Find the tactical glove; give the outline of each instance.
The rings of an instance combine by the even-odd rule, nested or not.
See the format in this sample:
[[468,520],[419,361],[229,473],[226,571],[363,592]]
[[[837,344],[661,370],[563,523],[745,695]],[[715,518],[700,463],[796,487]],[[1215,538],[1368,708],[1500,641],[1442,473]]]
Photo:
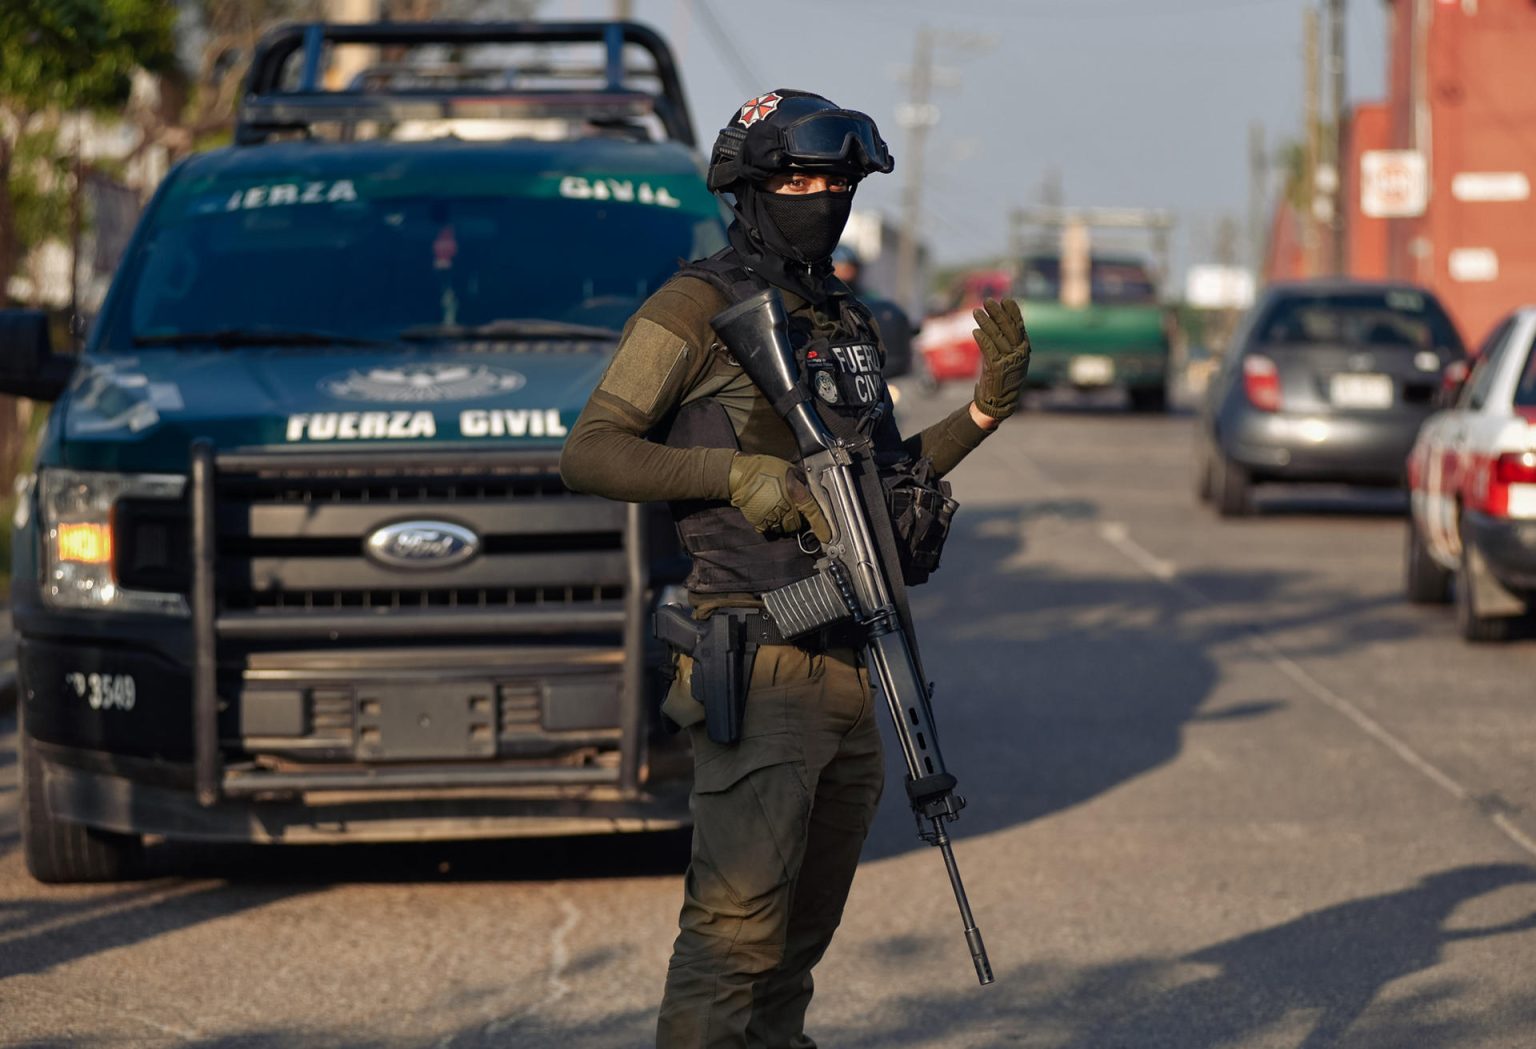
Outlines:
[[794,535],[807,523],[822,542],[830,540],[831,531],[809,488],[805,475],[799,467],[775,456],[738,454],[732,461],[729,477],[731,502],[759,532],[775,531]]
[[1001,421],[1015,412],[1028,367],[1031,347],[1018,303],[1011,299],[1000,302],[987,298],[983,308],[974,310],[973,315],[979,327],[972,332],[981,353],[981,375],[975,389],[975,404],[987,416]]

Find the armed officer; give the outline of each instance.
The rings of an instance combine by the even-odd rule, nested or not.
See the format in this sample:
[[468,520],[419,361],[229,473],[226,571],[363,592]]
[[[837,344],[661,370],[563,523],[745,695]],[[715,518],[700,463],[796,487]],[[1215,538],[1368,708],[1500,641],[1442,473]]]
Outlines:
[[[872,119],[806,91],[778,90],[754,98],[735,111],[713,146],[707,180],[734,214],[726,250],[690,264],[647,300],[627,325],[612,361],[569,437],[560,463],[565,484],[575,490],[627,501],[669,500],[692,569],[685,585],[704,640],[680,661],[663,711],[691,735],[695,767],[693,843],[680,922],[659,1015],[657,1045],[663,1049],[734,1047],[815,1049],[803,1026],[813,989],[811,970],[825,952],[839,920],[884,781],[880,738],[855,628],[833,627],[785,642],[763,610],[760,594],[810,576],[827,526],[799,468],[797,445],[782,418],[720,345],[709,321],[734,302],[771,284],[782,294],[803,381],[827,424],[871,437],[881,473],[917,485],[917,503],[947,485],[937,481],[1015,410],[1029,360],[1029,344],[1016,303],[989,302],[976,315],[983,368],[971,403],[906,441],[897,432],[881,370],[882,344],[869,312],[832,273],[831,261],[862,177],[893,170],[892,158]],[[903,536],[920,546],[935,514],[908,513]],[[955,504],[938,494],[930,507]]]

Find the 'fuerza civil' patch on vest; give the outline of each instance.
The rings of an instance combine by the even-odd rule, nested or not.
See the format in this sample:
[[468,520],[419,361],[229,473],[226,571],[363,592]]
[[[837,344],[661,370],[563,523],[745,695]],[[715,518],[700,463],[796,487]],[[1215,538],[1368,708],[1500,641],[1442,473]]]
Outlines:
[[806,366],[811,387],[817,397],[830,406],[867,408],[881,402],[884,396],[884,381],[881,375],[881,360],[878,348],[867,340],[818,346],[806,350]]
[[663,392],[685,364],[687,356],[687,345],[679,336],[653,321],[642,318],[637,320],[624,340],[599,385],[602,391],[627,403],[649,418],[655,412]]

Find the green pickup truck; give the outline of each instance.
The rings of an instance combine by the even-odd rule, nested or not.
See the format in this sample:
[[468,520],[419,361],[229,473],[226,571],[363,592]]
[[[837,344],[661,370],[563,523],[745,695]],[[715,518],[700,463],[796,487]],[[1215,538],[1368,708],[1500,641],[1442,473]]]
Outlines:
[[1024,257],[1013,292],[1021,304],[1033,347],[1029,384],[1042,388],[1093,389],[1114,386],[1125,388],[1133,411],[1152,412],[1165,410],[1170,348],[1164,313],[1148,265],[1132,257],[1095,255],[1088,261],[1086,281],[1064,279],[1062,257],[1057,254],[1040,253]]

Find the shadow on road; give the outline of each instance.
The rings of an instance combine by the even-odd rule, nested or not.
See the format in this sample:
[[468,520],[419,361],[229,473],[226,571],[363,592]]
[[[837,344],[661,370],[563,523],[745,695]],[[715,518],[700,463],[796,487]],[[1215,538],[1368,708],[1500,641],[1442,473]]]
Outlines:
[[1255,491],[1255,512],[1258,517],[1292,518],[1313,517],[1322,518],[1357,517],[1404,518],[1410,504],[1405,490],[1393,489],[1265,485]]
[[[1054,500],[995,510],[965,510],[958,517],[935,585],[914,591],[913,600],[929,675],[936,681],[935,711],[948,761],[970,802],[958,830],[962,836],[989,833],[1074,806],[1171,761],[1180,753],[1184,724],[1199,719],[1262,717],[1285,707],[1275,699],[1201,713],[1220,676],[1215,650],[1241,640],[1261,621],[1266,632],[1304,626],[1327,637],[1304,651],[1311,656],[1420,632],[1429,626],[1417,618],[1387,619],[1376,613],[1395,597],[1362,597],[1299,566],[1295,571],[1254,570],[1180,574],[1179,581],[1205,598],[1202,603],[1127,563],[1092,531],[1097,509],[1091,502]],[[901,791],[888,790],[865,856],[871,860],[919,848]],[[1061,550],[1064,536],[1080,535],[1081,552],[1068,572],[1030,557],[1034,537],[1052,528],[1052,547]],[[892,784],[900,783],[899,750],[887,738]]]
[[[1526,865],[1500,864],[1454,868],[1424,878],[1406,889],[1329,906],[1275,926],[1231,939],[1173,960],[1139,959],[1075,971],[1032,965],[999,976],[998,990],[971,1000],[977,1007],[956,1008],[949,993],[892,1004],[874,1023],[820,1028],[828,1045],[896,1049],[929,1045],[939,1016],[963,1044],[1000,1047],[1027,1044],[1062,1049],[1134,1049],[1169,1046],[1203,1049],[1240,1045],[1283,1045],[1314,1049],[1349,1044],[1437,1049],[1468,1044],[1507,1044],[1536,1019],[1536,1005],[1527,994],[1506,1002],[1484,1002],[1472,1019],[1463,1008],[1454,1019],[1440,1005],[1467,989],[1457,982],[1421,978],[1378,1004],[1382,991],[1401,979],[1433,970],[1450,944],[1536,930],[1536,909],[1509,920],[1475,927],[1452,922],[1459,906],[1501,890],[1536,883],[1536,869]],[[1522,896],[1527,909],[1536,904],[1529,890]]]
[[[1517,1044],[1536,1021],[1536,1003],[1526,994],[1480,999],[1476,1009],[1444,1006],[1470,989],[1432,972],[1453,944],[1536,931],[1536,868],[1512,863],[1449,868],[1399,890],[1336,904],[1175,958],[1141,958],[1073,969],[1043,962],[1003,969],[995,987],[981,991],[956,983],[924,995],[883,999],[878,1011],[856,1017],[831,1017],[813,1007],[810,1028],[821,1044],[849,1049],[908,1049],[951,1044],[998,1049],[1028,1045],[1046,1049],[1216,1049],[1240,1045],[1284,1045],[1304,1049],[1329,1049],[1342,1044],[1440,1049],[1476,1044]],[[522,1049],[600,1049],[647,1044],[652,1014],[632,1009],[601,1011],[595,1017],[578,1021],[543,1010],[475,1024],[430,1040],[462,1049],[514,1045]],[[267,1027],[184,1042],[195,1047],[267,1047],[321,1043],[344,1049],[364,1049],[382,1042],[350,1039],[341,1031],[294,1030],[277,1021]],[[901,983],[906,956],[938,946],[908,937],[863,946],[865,975]],[[1517,916],[1476,925],[1456,920],[1462,905],[1524,886],[1523,894],[1484,904]],[[33,1049],[100,1044],[71,1039],[26,1042]]]
[[111,890],[77,889],[32,894],[25,900],[0,900],[0,936],[4,937],[0,958],[0,979],[24,973],[35,973],[115,949],[151,941],[163,935],[258,908],[299,894],[300,890],[278,887],[211,885],[190,885],[180,882],[161,882]]

